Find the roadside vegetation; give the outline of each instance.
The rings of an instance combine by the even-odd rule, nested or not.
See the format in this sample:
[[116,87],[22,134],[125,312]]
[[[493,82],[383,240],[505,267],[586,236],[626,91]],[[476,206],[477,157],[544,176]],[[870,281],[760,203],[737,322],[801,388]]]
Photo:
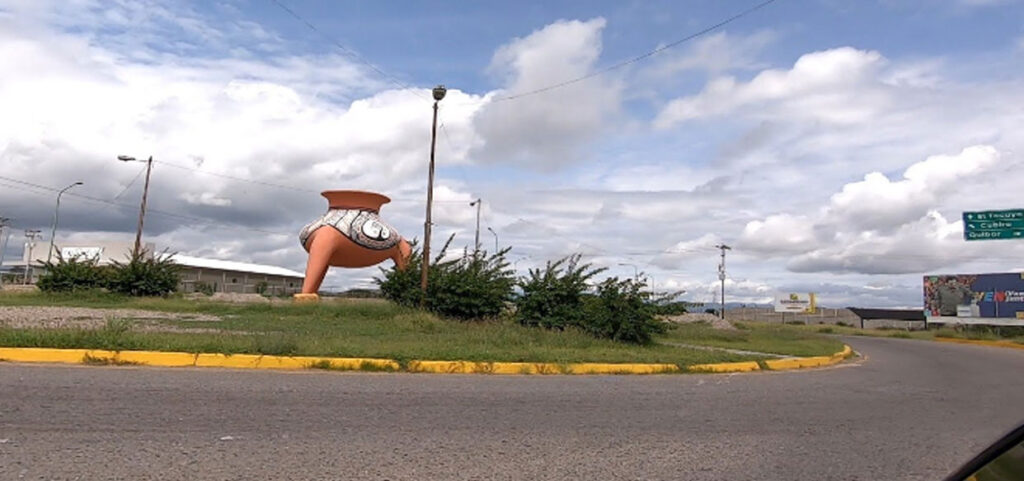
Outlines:
[[[706,325],[669,326],[664,334],[655,335],[650,344],[640,345],[596,338],[574,326],[559,330],[527,327],[507,316],[484,321],[470,322],[447,319],[416,309],[377,299],[328,299],[316,304],[297,304],[286,301],[257,304],[232,304],[179,297],[130,297],[113,293],[92,291],[73,293],[0,293],[0,346],[163,351],[392,358],[404,363],[411,359],[540,362],[652,362],[685,365],[746,360],[760,360],[766,357],[678,347],[674,343],[729,347],[737,349],[799,355],[835,353],[836,341],[819,336],[816,350],[811,348],[813,333],[805,333],[806,339],[794,341],[791,333],[752,329],[744,336],[729,335],[729,341],[722,341],[719,331]],[[128,309],[180,313],[187,319],[157,319],[109,318],[92,328],[16,328],[4,326],[2,312],[17,307]]]
[[[453,257],[446,255],[451,238],[431,264],[427,296],[420,291],[421,253],[415,248],[407,270],[383,269],[377,283],[385,299],[325,299],[313,305],[277,300],[254,304],[230,304],[172,294],[178,271],[166,256],[134,256],[126,263],[103,267],[76,259],[58,258],[39,282],[41,293],[0,295],[0,305],[112,309],[106,319],[38,327],[34,322],[6,323],[0,311],[0,346],[294,355],[440,360],[543,362],[613,362],[668,363],[680,365],[767,359],[762,353],[788,355],[828,355],[843,348],[840,342],[808,332],[771,326],[741,326],[736,330],[721,330],[702,323],[680,325],[663,321],[662,316],[684,313],[688,306],[667,296],[655,299],[641,280],[610,278],[597,283],[593,278],[603,271],[572,256],[552,262],[517,279],[506,258],[509,249],[490,254],[482,252]],[[144,317],[124,309],[192,314],[188,316]],[[720,348],[753,352],[730,352]]]
[[[379,300],[334,300],[313,304],[274,303],[262,304],[232,304],[180,298],[133,298],[107,293],[74,294],[0,293],[0,308],[16,306],[48,306],[139,309],[217,316],[218,321],[112,319],[93,329],[21,329],[0,327],[0,345],[10,347],[84,348],[118,350],[156,350],[165,351],[391,358],[403,362],[411,359],[546,362],[655,362],[682,365],[755,359],[756,357],[659,345],[641,346],[596,338],[575,328],[557,331],[524,327],[510,319],[496,319],[485,322],[466,322],[444,319],[433,314]],[[197,327],[204,328],[204,332],[174,332]],[[168,332],[152,329],[153,324],[168,327]]]
[[[930,328],[926,330],[909,330],[897,328],[885,328],[863,329],[849,326],[829,325],[815,325],[788,325],[788,327],[801,332],[810,333],[856,336],[884,337],[909,339],[932,340],[938,337],[975,340],[1007,341],[1024,344],[1024,328],[1008,326],[969,326]],[[778,324],[755,323],[751,322],[750,325],[761,327]]]

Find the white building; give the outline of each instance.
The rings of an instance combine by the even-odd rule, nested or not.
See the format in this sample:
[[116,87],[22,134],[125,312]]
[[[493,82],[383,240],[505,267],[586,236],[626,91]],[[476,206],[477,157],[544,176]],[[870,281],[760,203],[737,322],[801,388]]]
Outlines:
[[[179,291],[187,293],[204,291],[242,293],[262,293],[270,295],[285,295],[300,292],[304,277],[303,273],[276,266],[203,258],[178,254],[173,254],[172,259],[181,266]],[[129,242],[105,242],[79,245],[59,245],[60,256],[66,259],[74,258],[95,260],[98,265],[111,265],[114,261],[127,262],[135,243]],[[28,262],[29,249],[25,249],[21,260],[5,261],[3,267],[16,278],[15,282],[20,283],[25,273],[26,265],[30,265],[31,284],[45,271],[43,263],[48,245],[40,247],[38,243],[32,254],[32,263]],[[145,243],[143,247],[147,253],[160,255],[162,251],[158,251],[153,243]],[[58,259],[54,254],[53,261]]]

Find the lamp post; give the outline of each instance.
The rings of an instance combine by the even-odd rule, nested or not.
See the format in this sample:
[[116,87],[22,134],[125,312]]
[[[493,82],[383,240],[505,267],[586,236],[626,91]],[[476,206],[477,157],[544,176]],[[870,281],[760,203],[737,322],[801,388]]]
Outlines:
[[[146,160],[147,166],[146,176],[137,227],[136,239],[134,244],[133,257],[138,257],[141,246],[141,239],[143,228],[145,211],[146,207],[150,180],[150,175],[153,161],[153,157],[149,156],[148,160]],[[116,158],[124,162],[136,161],[137,159],[133,157],[124,155],[120,155]]]
[[495,239],[495,253],[497,253],[499,244],[498,241],[498,235],[490,226],[486,229],[491,232],[494,235]]
[[30,283],[30,279],[34,278],[34,273],[31,266],[33,250],[36,244],[36,239],[40,238],[40,230],[25,230],[25,236],[27,240],[25,246],[26,251],[24,280],[24,284],[27,285]]
[[470,206],[477,206],[476,220],[475,241],[475,247],[474,256],[478,253],[480,249],[480,220],[482,201],[479,197],[478,199],[470,203]]
[[435,167],[435,153],[437,124],[438,102],[444,98],[446,94],[446,89],[443,85],[439,85],[432,90],[432,95],[434,100],[433,109],[433,117],[429,167],[428,174],[428,181],[425,224],[424,225],[424,241],[422,262],[421,283],[422,296],[421,299],[421,307],[425,304],[427,289],[430,258],[431,226],[431,218],[433,191],[433,186]]
[[[6,250],[10,235],[6,230],[7,224],[10,220],[10,218],[0,217],[0,268],[2,268]],[[2,289],[3,281],[3,276],[1,271],[0,273],[0,289]]]
[[47,260],[48,265],[51,261],[54,248],[54,240],[58,224],[60,200],[63,193],[72,188],[79,185],[83,185],[83,182],[79,181],[72,184],[59,191],[57,197],[54,218],[52,227]]

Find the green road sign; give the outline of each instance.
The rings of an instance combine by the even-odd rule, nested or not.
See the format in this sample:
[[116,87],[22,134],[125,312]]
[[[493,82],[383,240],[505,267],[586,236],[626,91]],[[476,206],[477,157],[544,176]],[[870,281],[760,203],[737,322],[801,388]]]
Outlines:
[[964,234],[965,240],[1024,239],[1024,209],[1011,210],[968,212],[963,212]]

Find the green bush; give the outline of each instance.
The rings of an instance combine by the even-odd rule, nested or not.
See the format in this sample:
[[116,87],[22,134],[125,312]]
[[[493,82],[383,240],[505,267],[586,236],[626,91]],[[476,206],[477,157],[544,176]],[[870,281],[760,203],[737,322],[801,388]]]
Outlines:
[[382,276],[374,279],[380,290],[383,297],[403,306],[419,306],[423,297],[421,287],[422,254],[414,242],[411,246],[412,250],[405,270],[399,270],[394,266],[387,269],[380,268]]
[[[515,279],[505,257],[509,248],[490,255],[482,253],[441,262],[452,240],[451,237],[431,264],[428,273],[428,287],[424,305],[429,310],[443,316],[463,320],[492,318],[498,316],[512,297]],[[383,277],[375,279],[384,297],[403,305],[418,306],[423,295],[420,287],[422,256],[415,248],[405,271],[399,271],[393,267],[389,269],[382,269]]]
[[587,281],[605,269],[594,268],[589,264],[580,264],[580,255],[573,255],[554,262],[548,262],[544,269],[531,269],[527,277],[518,283],[522,293],[514,299],[514,304],[516,309],[515,318],[521,325],[563,330],[570,326],[579,326],[584,315],[584,299],[588,288]]
[[643,291],[644,283],[627,279],[609,278],[597,286],[597,295],[587,299],[585,313],[579,325],[583,330],[599,338],[639,344],[650,344],[653,335],[666,332],[668,325],[656,318],[657,308],[649,299],[649,294]]
[[165,251],[158,255],[149,255],[145,249],[132,253],[128,262],[124,263],[113,261],[110,271],[107,287],[111,291],[133,296],[159,296],[166,295],[175,291],[179,282],[179,266],[173,262],[170,255]]
[[73,257],[67,260],[57,251],[57,262],[48,261],[44,263],[47,272],[37,281],[37,287],[44,292],[70,292],[101,288],[106,286],[105,270],[96,265],[96,261],[92,259]]
[[200,281],[195,284],[195,291],[208,296],[212,296],[214,293],[214,286],[208,283]]

